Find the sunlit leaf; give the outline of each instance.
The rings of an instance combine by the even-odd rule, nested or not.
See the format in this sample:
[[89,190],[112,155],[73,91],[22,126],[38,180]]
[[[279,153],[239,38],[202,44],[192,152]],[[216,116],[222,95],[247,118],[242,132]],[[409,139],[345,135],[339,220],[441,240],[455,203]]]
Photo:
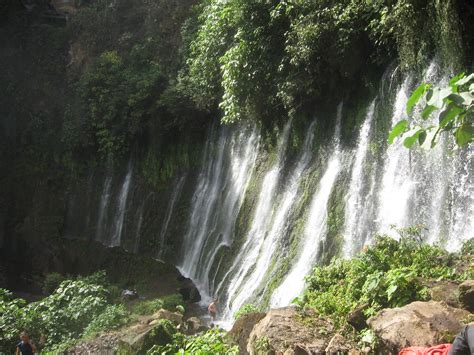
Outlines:
[[436,106],[434,107],[441,109],[444,103],[444,99],[451,95],[453,93],[452,88],[448,87],[449,88],[434,88],[431,95],[430,99],[429,99],[427,104],[430,106]]
[[474,72],[466,77],[462,78],[455,83],[457,86],[461,86],[466,84],[474,80]]
[[388,143],[391,144],[392,144],[395,139],[396,138],[404,133],[408,130],[409,122],[406,120],[402,120],[395,125],[392,130],[389,134],[388,139]]
[[430,84],[422,84],[415,90],[408,100],[406,107],[406,111],[409,115],[413,109],[413,108],[424,94],[428,91],[431,86]]
[[449,85],[450,86],[454,89],[457,89],[458,84],[457,84],[459,80],[460,80],[465,77],[465,73],[461,73],[455,76],[450,80]]

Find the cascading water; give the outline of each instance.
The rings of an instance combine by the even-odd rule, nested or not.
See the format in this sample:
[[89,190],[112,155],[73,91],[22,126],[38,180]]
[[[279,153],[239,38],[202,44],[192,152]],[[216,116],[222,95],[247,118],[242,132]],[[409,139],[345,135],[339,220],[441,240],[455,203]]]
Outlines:
[[158,259],[162,259],[165,251],[165,242],[168,230],[169,224],[173,215],[177,201],[180,196],[186,179],[186,175],[182,175],[177,181],[173,189],[168,205],[166,213],[162,227],[160,233],[160,247],[158,255]]
[[302,153],[294,170],[288,180],[282,195],[280,203],[277,206],[276,211],[269,229],[263,234],[257,235],[256,237],[262,236],[264,239],[262,243],[253,269],[245,279],[245,287],[242,287],[243,278],[237,279],[241,282],[232,286],[228,291],[236,290],[236,296],[227,298],[233,302],[227,304],[225,317],[229,317],[235,313],[253,295],[255,291],[261,284],[271,263],[272,257],[275,257],[275,252],[279,241],[284,235],[285,225],[292,208],[296,201],[302,174],[304,173],[312,157],[311,150],[313,145],[315,121],[313,122],[308,129],[304,144]]
[[125,213],[128,196],[131,181],[132,177],[132,169],[133,171],[131,160],[128,165],[127,171],[119,196],[118,203],[118,207],[116,212],[116,216],[114,222],[112,236],[109,245],[111,247],[121,246],[121,240]]
[[349,191],[346,198],[345,215],[345,224],[343,236],[345,236],[343,252],[345,257],[351,257],[361,246],[357,239],[364,235],[367,231],[364,229],[367,225],[366,221],[367,211],[364,207],[367,197],[370,198],[370,196],[365,196],[361,193],[366,182],[366,177],[363,170],[368,151],[371,127],[374,116],[375,108],[375,99],[369,107],[365,120],[361,128],[358,140],[358,145],[355,152],[355,160],[352,169]]
[[[199,176],[197,188],[193,198],[188,230],[184,238],[184,247],[182,263],[179,267],[180,271],[185,275],[192,278],[198,286],[204,299],[208,298],[211,291],[209,285],[209,271],[214,262],[218,250],[224,245],[229,245],[233,236],[233,232],[238,212],[254,167],[258,151],[258,145],[259,137],[255,130],[246,128],[238,131],[228,127],[224,127],[218,131],[214,130],[204,152],[202,170]],[[214,135],[218,134],[217,142],[214,141]]]
[[[228,282],[226,312],[226,318],[231,315],[233,295],[235,295],[242,285],[249,271],[254,265],[263,243],[267,229],[272,217],[273,208],[273,202],[275,198],[276,190],[283,165],[283,161],[290,130],[291,122],[288,122],[283,130],[277,146],[277,156],[276,161],[272,167],[267,173],[263,179],[258,201],[255,211],[250,229],[246,237],[245,242],[241,248],[233,264],[223,279],[223,283],[229,278]],[[222,286],[222,281],[217,290],[219,291]]]
[[103,189],[100,201],[99,212],[98,220],[96,230],[96,234],[95,238],[99,241],[103,241],[103,237],[106,229],[108,212],[109,207],[111,198],[111,194],[112,178],[111,176],[107,176],[105,180]]
[[[381,186],[378,197],[379,201],[378,214],[377,220],[378,224],[378,231],[382,233],[391,234],[391,226],[394,225],[401,227],[405,227],[407,223],[409,199],[415,184],[410,177],[411,168],[410,159],[411,152],[400,144],[394,144],[389,146],[386,153],[385,163]],[[411,79],[409,76],[400,87],[396,96],[391,124],[393,126],[405,117],[405,110],[408,99]]]
[[276,307],[287,305],[296,297],[301,294],[304,288],[304,279],[311,269],[316,261],[320,243],[325,238],[327,229],[327,213],[328,203],[333,187],[341,168],[340,132],[341,128],[342,112],[342,102],[337,109],[337,119],[335,133],[333,141],[333,152],[329,160],[326,170],[319,183],[318,188],[311,202],[304,232],[302,238],[299,254],[290,271],[279,286],[273,293],[271,300],[271,306]]
[[[314,122],[309,128],[299,154],[287,157],[290,132],[290,122],[281,131],[275,151],[269,153],[259,149],[260,137],[256,129],[239,126],[213,128],[207,141],[198,177],[189,172],[175,179],[157,235],[162,258],[176,209],[186,200],[190,203],[179,268],[184,275],[192,278],[198,287],[205,303],[211,296],[218,295],[224,303],[224,320],[230,321],[236,311],[247,302],[276,306],[286,306],[304,289],[304,278],[325,251],[320,248],[334,232],[343,238],[343,256],[352,256],[378,232],[394,235],[391,224],[403,227],[418,224],[426,225],[425,235],[429,243],[440,243],[449,250],[458,250],[463,241],[473,236],[474,220],[474,148],[454,149],[451,137],[443,137],[435,149],[406,149],[399,141],[390,146],[385,145],[387,111],[392,111],[391,126],[406,117],[406,102],[417,80],[409,75],[397,86],[397,70],[391,72],[391,80],[384,79],[376,99],[367,108],[353,150],[343,150],[340,140],[342,104],[338,107],[336,130],[330,143],[313,148]],[[132,168],[130,163],[126,175],[120,178],[107,174],[102,181],[100,197],[82,199],[96,204],[87,215],[97,240],[108,246],[118,246],[134,234],[133,246],[138,252],[141,235],[153,234],[151,219],[145,217],[150,204],[140,200],[132,213],[127,213],[127,201],[132,182]],[[427,69],[421,80],[439,84],[448,81],[434,61]],[[328,215],[336,209],[343,210],[342,216],[328,228]],[[196,181],[194,192],[188,200],[184,193],[185,179],[187,188],[191,181]],[[277,269],[282,259],[290,269],[286,275],[280,275]],[[76,228],[80,223],[71,224],[70,235],[79,235]],[[250,212],[242,211],[249,201],[256,203]],[[239,217],[239,230],[247,231],[242,235],[236,235],[236,224]],[[134,186],[129,203],[133,203],[137,190]],[[263,164],[269,157],[274,159],[269,167]],[[419,109],[415,107],[414,122],[418,119]],[[72,201],[82,201],[77,195]],[[320,172],[317,179],[310,178]],[[247,220],[242,216],[253,215]]]

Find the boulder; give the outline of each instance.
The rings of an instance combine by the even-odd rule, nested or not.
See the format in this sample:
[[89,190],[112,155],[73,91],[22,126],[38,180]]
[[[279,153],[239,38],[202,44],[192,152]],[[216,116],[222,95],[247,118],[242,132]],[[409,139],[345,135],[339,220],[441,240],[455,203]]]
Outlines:
[[360,305],[350,312],[347,319],[347,322],[357,330],[361,330],[367,327],[366,321],[366,317],[364,313],[364,310],[369,306],[366,304],[362,304],[364,305]]
[[360,352],[356,349],[358,345],[349,340],[340,334],[339,333],[333,336],[325,350],[325,354],[357,354]]
[[302,321],[295,308],[291,307],[270,310],[263,319],[256,324],[250,334],[247,346],[247,350],[251,355],[264,353],[273,354],[316,354],[323,353],[328,345],[333,334],[334,328],[332,323],[322,318],[312,318],[311,323]]
[[194,284],[191,279],[185,278],[183,278],[179,281],[183,283],[183,285],[178,290],[178,291],[182,296],[184,301],[193,303],[201,301],[201,296],[197,288]]
[[168,325],[158,321],[154,326],[150,327],[143,331],[138,333],[132,331],[128,334],[124,334],[118,342],[118,354],[146,354],[146,351],[154,345],[165,345],[171,342],[174,329],[170,328]]
[[474,313],[474,280],[468,280],[459,285],[459,300],[461,304],[462,307],[467,310]]
[[149,325],[150,324],[156,320],[160,320],[165,319],[170,321],[176,325],[177,325],[181,324],[183,319],[183,315],[177,312],[171,312],[167,310],[163,309],[160,309],[152,315],[148,321]]
[[248,354],[247,349],[247,344],[251,333],[255,325],[262,319],[267,315],[264,313],[256,313],[252,313],[244,314],[237,319],[234,324],[228,335],[238,344],[239,348],[239,354]]
[[210,328],[206,327],[200,319],[196,317],[191,317],[185,321],[186,329],[188,334],[193,335],[197,333],[205,331],[209,329]]
[[445,303],[436,301],[422,302],[417,301],[400,308],[384,309],[375,316],[368,319],[367,323],[379,338],[384,351],[397,353],[400,349],[407,347],[414,346],[430,347],[442,343],[451,341],[453,337],[460,331],[463,325],[462,322],[469,317],[469,312],[464,310],[451,307]]
[[459,287],[458,283],[451,281],[447,280],[443,280],[435,283],[430,287],[430,294],[432,300],[441,302],[442,301],[453,307],[460,308],[459,295]]

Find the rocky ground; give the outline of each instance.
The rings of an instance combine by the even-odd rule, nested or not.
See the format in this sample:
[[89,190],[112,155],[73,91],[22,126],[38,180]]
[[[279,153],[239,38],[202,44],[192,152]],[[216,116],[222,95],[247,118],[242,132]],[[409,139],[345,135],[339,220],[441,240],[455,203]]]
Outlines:
[[[433,300],[422,302],[418,301],[399,308],[385,309],[358,325],[370,329],[377,336],[378,342],[377,348],[362,346],[354,341],[354,328],[349,327],[353,332],[337,330],[333,323],[327,318],[319,317],[314,312],[303,315],[294,307],[273,309],[266,313],[250,313],[242,315],[235,323],[228,336],[239,346],[239,354],[265,354],[297,355],[308,354],[357,354],[374,353],[395,354],[403,348],[411,346],[431,346],[452,341],[455,335],[467,324],[474,321],[474,280],[470,280],[443,288],[443,293],[438,283],[431,288]],[[143,353],[154,344],[162,344],[170,341],[170,335],[161,320],[171,321],[179,330],[186,334],[195,334],[209,329],[199,317],[188,316],[164,310],[160,310],[151,316],[142,316],[133,323],[117,331],[105,333],[93,340],[80,343],[69,351],[73,354],[113,354],[118,352],[122,354],[138,354]]]
[[296,309],[291,307],[271,310],[267,313],[250,313],[242,316],[237,320],[229,334],[238,345],[241,354],[282,354],[286,355],[315,354],[329,354],[344,353],[355,354],[372,353],[397,354],[402,348],[412,346],[422,346],[427,347],[452,341],[457,333],[467,324],[474,321],[474,280],[469,280],[459,284],[453,284],[449,287],[436,284],[431,288],[432,298],[437,299],[424,302],[414,302],[403,307],[383,310],[367,320],[362,319],[359,327],[371,329],[378,339],[377,349],[362,347],[354,341],[350,333],[337,331],[331,321],[313,314],[308,317],[302,317]]

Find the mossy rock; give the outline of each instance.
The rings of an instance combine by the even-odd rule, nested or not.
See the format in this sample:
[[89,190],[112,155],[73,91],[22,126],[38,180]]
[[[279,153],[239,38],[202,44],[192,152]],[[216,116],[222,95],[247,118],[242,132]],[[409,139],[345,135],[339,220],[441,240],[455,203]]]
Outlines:
[[118,351],[119,354],[146,354],[146,351],[155,345],[166,345],[172,341],[172,336],[175,332],[175,328],[173,327],[167,322],[158,322],[155,326],[137,334],[133,332],[125,335],[119,340]]

